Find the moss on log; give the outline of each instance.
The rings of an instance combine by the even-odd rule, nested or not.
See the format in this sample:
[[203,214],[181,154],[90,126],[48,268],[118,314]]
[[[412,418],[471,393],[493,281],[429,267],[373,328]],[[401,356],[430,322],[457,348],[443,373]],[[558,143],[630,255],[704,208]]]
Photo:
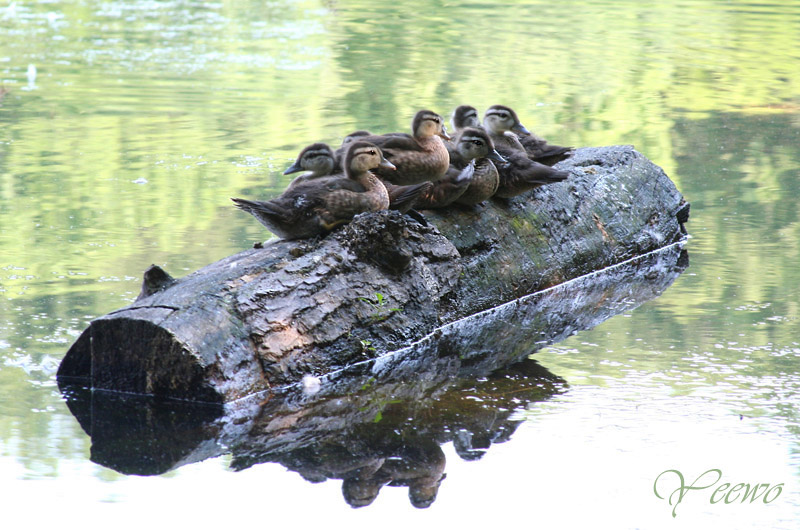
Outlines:
[[394,211],[365,214],[324,239],[311,241],[276,241],[233,255],[176,281],[156,269],[148,272],[140,298],[129,306],[94,320],[68,351],[58,373],[60,380],[82,381],[91,387],[198,401],[229,402],[257,392],[295,383],[307,375],[322,375],[401,348],[428,335],[444,324],[682,240],[689,206],[664,172],[630,146],[578,149],[571,158],[556,165],[572,174],[565,182],[549,185],[509,200],[495,199],[481,206],[424,212],[431,226],[424,226]]

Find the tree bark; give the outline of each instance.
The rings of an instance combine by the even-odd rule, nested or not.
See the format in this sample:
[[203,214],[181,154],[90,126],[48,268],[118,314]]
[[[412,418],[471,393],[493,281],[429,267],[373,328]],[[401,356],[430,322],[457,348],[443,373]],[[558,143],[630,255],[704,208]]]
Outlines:
[[555,166],[572,173],[567,181],[542,187],[510,200],[495,199],[479,206],[424,213],[431,226],[424,226],[394,211],[359,215],[351,223],[323,239],[310,241],[271,241],[259,249],[251,249],[223,259],[176,281],[159,269],[148,270],[140,298],[129,306],[94,320],[68,351],[58,372],[59,379],[80,381],[98,388],[209,402],[229,402],[257,392],[295,383],[307,375],[320,376],[401,348],[425,337],[442,325],[679,241],[684,237],[683,223],[688,219],[688,205],[665,173],[630,146],[578,149],[571,158]]

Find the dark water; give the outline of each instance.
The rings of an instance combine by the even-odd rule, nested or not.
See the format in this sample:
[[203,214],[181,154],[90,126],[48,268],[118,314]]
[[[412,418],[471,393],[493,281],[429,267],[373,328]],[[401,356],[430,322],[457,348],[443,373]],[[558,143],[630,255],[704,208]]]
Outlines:
[[[634,2],[481,3],[459,6],[441,2],[53,2],[0,4],[0,460],[1,505],[10,520],[35,513],[43,524],[91,516],[90,527],[146,525],[153,513],[182,524],[267,524],[263,514],[278,514],[280,521],[396,527],[501,524],[615,528],[796,528],[800,515],[800,418],[797,411],[800,386],[800,221],[798,217],[800,158],[800,3],[696,2],[651,6]],[[380,385],[355,392],[358,413],[348,425],[335,425],[337,398],[321,399],[312,410],[329,421],[316,432],[298,409],[272,413],[286,424],[270,423],[257,406],[216,420],[182,410],[143,414],[147,404],[96,404],[94,419],[72,414],[53,378],[63,353],[91,319],[128,303],[137,295],[142,271],[153,262],[180,276],[268,237],[257,223],[229,206],[228,196],[274,196],[288,180],[280,174],[305,144],[321,139],[334,144],[353,129],[406,130],[415,111],[426,106],[446,115],[460,103],[512,105],[530,129],[565,146],[631,143],[665,170],[692,204],[688,268],[659,296],[619,305],[620,314],[536,352],[525,365],[497,373],[460,374],[426,385]],[[710,503],[711,489],[688,492],[676,510],[652,491],[660,472],[678,469],[689,483],[710,469],[720,469],[723,482],[784,484],[773,502]],[[269,440],[247,438],[244,425],[254,433],[309,434],[299,445],[269,446]],[[106,428],[101,410],[128,411],[129,438]],[[675,474],[661,478],[661,494],[678,486]],[[411,506],[426,503],[435,482],[436,500],[424,511]],[[370,506],[353,511],[344,500],[361,499]],[[156,441],[141,434],[168,425]],[[121,472],[160,472],[152,477]]]

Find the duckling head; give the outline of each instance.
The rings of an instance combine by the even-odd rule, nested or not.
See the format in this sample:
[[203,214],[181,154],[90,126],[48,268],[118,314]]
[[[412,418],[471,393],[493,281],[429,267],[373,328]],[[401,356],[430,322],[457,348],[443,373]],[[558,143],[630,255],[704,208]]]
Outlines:
[[412,122],[412,126],[413,136],[418,139],[422,138],[426,138],[437,135],[449,141],[450,137],[446,131],[443,118],[439,115],[429,110],[420,110],[415,116]]
[[344,137],[342,141],[342,146],[364,137],[370,136],[373,134],[367,130],[357,130]]
[[335,164],[334,154],[330,147],[324,143],[315,143],[308,146],[301,151],[295,163],[282,173],[286,175],[300,171],[310,171],[312,174],[321,176],[326,175],[332,172]]
[[466,160],[481,158],[487,158],[502,163],[508,162],[497,152],[491,139],[484,129],[468,127],[462,130],[458,137],[456,144],[456,148],[460,155]]
[[493,105],[487,109],[484,115],[484,127],[496,134],[502,135],[507,131],[511,131],[522,134],[529,135],[530,133],[521,123],[515,112],[511,108],[500,105]]
[[346,156],[344,166],[348,175],[351,176],[362,174],[372,169],[379,168],[393,170],[397,168],[384,157],[380,149],[375,145],[369,142],[356,140],[350,143]]
[[473,107],[468,105],[461,105],[455,109],[451,117],[451,123],[455,131],[459,131],[467,127],[480,127],[480,123],[477,110]]

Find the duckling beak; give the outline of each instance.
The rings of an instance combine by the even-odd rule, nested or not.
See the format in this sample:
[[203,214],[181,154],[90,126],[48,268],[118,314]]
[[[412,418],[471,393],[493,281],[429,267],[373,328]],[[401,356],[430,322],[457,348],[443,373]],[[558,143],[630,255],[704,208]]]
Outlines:
[[437,135],[446,140],[451,140],[451,138],[448,134],[444,125],[442,125],[441,132]]
[[298,161],[297,161],[293,164],[283,172],[283,175],[286,175],[294,173],[303,170]]
[[507,161],[496,149],[492,149],[487,156],[487,158],[493,161],[494,161],[505,164]]
[[396,166],[390,162],[385,158],[382,157],[381,161],[378,167],[381,168],[391,170],[396,170]]
[[531,135],[530,131],[525,128],[521,123],[516,123],[511,129],[512,131],[526,135]]

